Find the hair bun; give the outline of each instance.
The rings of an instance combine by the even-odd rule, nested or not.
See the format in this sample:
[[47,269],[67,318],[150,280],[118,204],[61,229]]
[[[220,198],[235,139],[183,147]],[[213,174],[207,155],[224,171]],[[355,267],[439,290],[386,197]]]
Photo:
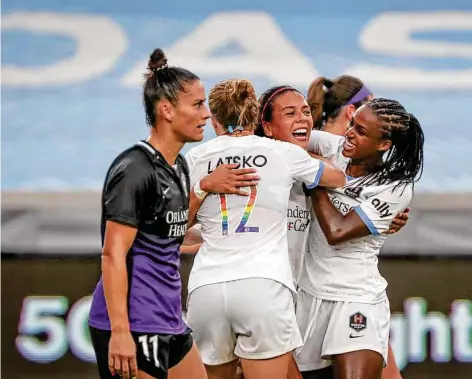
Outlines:
[[158,70],[163,69],[167,67],[167,58],[163,50],[159,48],[156,48],[151,54],[148,62],[148,66],[149,70],[154,71],[154,72]]
[[236,98],[243,102],[257,100],[257,98],[253,84],[249,81],[245,79],[235,79],[233,83],[232,95]]

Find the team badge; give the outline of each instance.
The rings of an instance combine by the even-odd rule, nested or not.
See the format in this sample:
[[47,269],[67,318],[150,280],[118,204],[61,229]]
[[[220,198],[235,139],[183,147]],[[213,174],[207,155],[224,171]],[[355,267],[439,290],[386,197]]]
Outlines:
[[359,197],[360,196],[363,189],[363,187],[348,187],[347,189],[346,187],[344,191],[347,196],[348,196],[355,199]]
[[358,312],[357,312],[353,314],[352,314],[349,319],[349,326],[357,332],[359,332],[367,328],[367,319],[362,313]]

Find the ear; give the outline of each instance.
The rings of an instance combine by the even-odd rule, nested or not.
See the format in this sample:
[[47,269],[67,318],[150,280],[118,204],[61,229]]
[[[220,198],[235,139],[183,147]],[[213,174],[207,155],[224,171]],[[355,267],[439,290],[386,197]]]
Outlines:
[[352,119],[354,114],[356,111],[356,109],[354,105],[352,104],[348,104],[350,105],[345,106],[345,115],[348,120],[350,120]]
[[264,134],[268,137],[273,137],[273,134],[271,124],[265,121],[262,121],[262,125],[264,132]]
[[211,116],[211,123],[216,135],[218,136],[219,134],[219,124],[215,117],[212,114]]
[[383,153],[389,150],[392,146],[392,141],[389,139],[384,139],[380,144],[378,150]]
[[174,107],[168,100],[164,99],[160,101],[159,101],[157,105],[158,110],[157,114],[162,116],[165,120],[171,123],[174,117]]

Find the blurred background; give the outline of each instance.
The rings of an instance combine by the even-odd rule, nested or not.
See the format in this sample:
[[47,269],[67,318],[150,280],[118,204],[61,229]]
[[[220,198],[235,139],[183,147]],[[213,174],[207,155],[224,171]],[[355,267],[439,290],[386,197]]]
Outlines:
[[[472,0],[318,1],[300,0],[295,2],[244,0],[103,1],[85,0],[3,0],[2,5],[2,66],[1,70],[2,174],[1,273],[2,277],[1,322],[2,377],[10,379],[50,378],[97,378],[87,326],[90,297],[100,273],[100,241],[99,237],[100,191],[106,169],[119,152],[147,135],[140,86],[148,55],[156,46],[164,49],[171,64],[182,65],[200,75],[208,89],[219,80],[234,76],[252,79],[259,94],[271,85],[290,84],[304,91],[315,77],[349,74],[359,77],[378,95],[397,99],[421,120],[426,136],[425,172],[417,188],[408,225],[386,243],[380,258],[381,273],[388,279],[392,313],[391,342],[405,379],[470,379],[472,375],[472,176],[469,159],[472,146],[472,127],[469,112],[472,106]],[[193,259],[186,257],[181,261],[184,285]],[[205,140],[214,137],[210,126],[205,130]]]

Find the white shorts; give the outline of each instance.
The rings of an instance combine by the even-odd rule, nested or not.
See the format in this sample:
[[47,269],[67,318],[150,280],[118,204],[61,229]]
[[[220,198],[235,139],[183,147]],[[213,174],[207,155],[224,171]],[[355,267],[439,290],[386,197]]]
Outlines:
[[388,300],[375,304],[371,304],[337,301],[332,301],[319,299],[299,289],[297,307],[297,320],[303,339],[304,346],[296,351],[295,358],[300,371],[318,370],[331,365],[330,359],[334,355],[361,350],[371,350],[380,353],[384,360],[384,366],[387,362],[390,321],[390,310]]
[[273,358],[294,350],[302,345],[301,337],[297,324],[294,307],[293,295],[290,289],[276,281],[260,278],[245,279],[208,285],[197,288],[189,295],[188,302],[187,319],[188,325],[193,331],[193,337],[199,349],[204,363],[208,365],[217,365],[229,362],[239,357],[246,359],[266,359]]

